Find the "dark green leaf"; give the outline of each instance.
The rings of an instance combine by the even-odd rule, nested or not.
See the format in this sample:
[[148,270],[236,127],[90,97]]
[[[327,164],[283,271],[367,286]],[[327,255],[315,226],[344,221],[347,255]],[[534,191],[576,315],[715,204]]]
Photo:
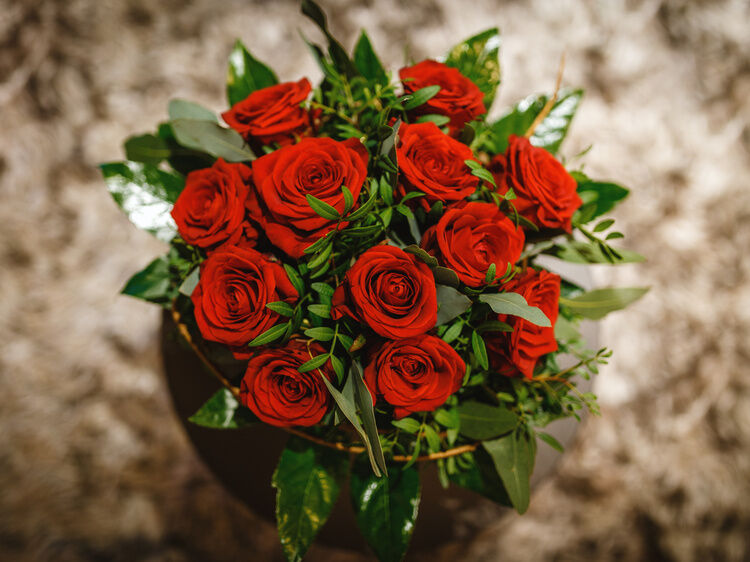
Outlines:
[[189,418],[189,421],[197,425],[210,428],[229,429],[248,426],[258,422],[257,419],[251,411],[240,405],[236,399],[228,389],[222,388],[215,393],[198,411]]
[[271,69],[253,57],[238,39],[229,57],[227,80],[227,97],[230,105],[234,105],[248,97],[254,91],[277,84],[279,80]]
[[277,528],[285,557],[290,562],[300,562],[318,532],[326,521],[338,497],[341,485],[345,482],[349,464],[346,456],[330,449],[317,446],[306,440],[294,436],[289,438],[273,477],[272,484],[277,490],[276,507]]
[[403,104],[404,109],[408,111],[420,106],[428,101],[440,92],[442,86],[436,85],[432,85],[420,89],[409,95],[408,96]]
[[170,286],[169,263],[167,257],[163,256],[154,260],[145,268],[131,277],[120,293],[152,302],[163,304],[170,300]]
[[344,212],[347,213],[352,207],[354,203],[353,195],[349,189],[343,184],[341,187],[344,196],[345,204]]
[[648,287],[621,288],[609,288],[597,289],[572,298],[560,297],[560,305],[564,306],[574,313],[590,319],[601,319],[609,313],[623,308],[640,298],[648,292]]
[[209,121],[218,123],[218,119],[214,112],[198,104],[186,100],[178,99],[174,99],[169,102],[168,108],[169,120],[174,121],[178,119],[189,119]]
[[295,268],[287,264],[283,264],[283,266],[291,283],[300,296],[304,293],[305,285],[299,274]]
[[306,194],[307,201],[311,208],[320,216],[328,220],[337,220],[342,217],[339,212],[333,207],[310,194]]
[[282,337],[286,330],[289,323],[283,323],[273,326],[252,340],[248,346],[255,347],[270,343]]
[[533,307],[528,305],[525,298],[520,294],[509,292],[504,293],[488,294],[480,295],[479,300],[490,305],[493,311],[499,314],[506,314],[520,317],[536,325],[544,327],[551,327],[551,322],[538,307]]
[[445,64],[456,68],[465,76],[477,85],[484,95],[484,105],[488,111],[493,102],[500,79],[499,51],[501,42],[498,28],[492,28],[476,35],[453,47],[446,58]]
[[358,220],[367,214],[370,210],[374,204],[377,198],[377,192],[379,191],[371,186],[370,188],[369,195],[367,201],[363,204],[355,211],[346,217],[348,221],[353,222]]
[[448,116],[436,114],[429,114],[427,115],[423,115],[417,118],[416,121],[418,123],[429,122],[433,122],[439,127],[446,125],[450,122],[450,118]]
[[181,146],[207,153],[218,158],[222,158],[228,162],[245,162],[255,159],[253,152],[247,147],[243,138],[233,129],[224,128],[214,122],[191,119],[179,119],[170,122],[177,141]]
[[382,65],[373,48],[370,40],[363,29],[353,52],[353,61],[356,68],[360,74],[369,80],[385,85],[389,82],[388,77]]
[[334,330],[328,327],[316,327],[305,330],[305,334],[309,337],[318,341],[323,341],[323,342],[332,340],[335,334]]
[[433,256],[427,253],[425,250],[414,244],[410,244],[404,248],[404,252],[412,254],[432,268],[438,266],[438,260]]
[[433,269],[433,274],[436,283],[452,287],[459,287],[460,281],[455,271],[449,268],[438,266]]
[[589,207],[593,209],[587,218],[586,222],[607,213],[613,209],[618,202],[626,198],[629,193],[628,189],[617,184],[609,182],[592,181],[587,178],[583,181],[579,181],[578,188],[578,193],[586,201],[583,207],[579,209],[579,213],[583,213],[585,209]]
[[485,370],[489,368],[489,364],[488,359],[486,348],[484,341],[480,334],[473,330],[471,337],[472,350],[475,356],[481,367]]
[[473,462],[469,468],[453,474],[449,474],[449,479],[454,483],[465,488],[473,491],[499,504],[507,507],[511,507],[511,503],[506,492],[503,484],[495,468],[492,460],[488,453],[482,449],[477,449],[473,454]]
[[380,478],[374,477],[361,462],[356,464],[351,477],[351,491],[358,527],[381,562],[398,562],[403,559],[409,544],[418,512],[420,493],[419,473],[415,466],[407,469],[391,465],[388,475]]
[[329,353],[326,353],[315,356],[298,367],[298,371],[302,373],[316,369],[324,365],[328,361],[329,357]]
[[294,313],[294,308],[286,302],[282,301],[276,301],[265,304],[267,308],[283,316],[292,317]]
[[321,304],[313,304],[308,306],[308,310],[312,313],[322,318],[330,318],[330,306]]
[[534,463],[534,447],[525,431],[518,431],[496,440],[483,442],[483,447],[490,455],[512,503],[516,510],[520,513],[524,513],[528,508],[530,496],[530,489],[529,482]]
[[124,145],[127,160],[155,165],[168,158],[171,153],[169,148],[165,140],[152,134],[146,134],[128,138]]
[[471,305],[471,301],[467,296],[462,294],[454,288],[443,285],[437,285],[437,299],[438,305],[437,324],[438,326],[449,322],[467,310]]
[[512,431],[518,424],[517,416],[513,412],[502,406],[496,406],[474,401],[466,401],[457,406],[460,420],[460,433],[468,438],[479,440],[491,439]]
[[301,12],[315,22],[328,39],[329,46],[328,51],[330,56],[339,72],[351,78],[357,74],[357,70],[344,49],[338,41],[333,36],[328,29],[326,16],[320,7],[313,0],[303,0],[301,4]]
[[420,430],[421,424],[416,420],[412,418],[407,417],[399,420],[392,420],[392,425],[407,432],[412,434],[416,434]]
[[176,233],[176,226],[170,214],[173,205],[185,185],[181,177],[161,170],[153,165],[129,161],[121,162],[102,164],[100,167],[109,191],[115,201],[137,227],[150,232],[163,241],[170,241]]

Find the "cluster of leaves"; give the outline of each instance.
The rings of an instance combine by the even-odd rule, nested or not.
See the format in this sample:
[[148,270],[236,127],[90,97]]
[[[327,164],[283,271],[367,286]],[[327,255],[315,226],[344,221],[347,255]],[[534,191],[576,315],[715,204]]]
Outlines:
[[[367,452],[350,465],[348,456],[297,437],[290,438],[274,476],[279,532],[287,559],[299,561],[326,520],[351,470],[350,490],[360,528],[381,560],[400,560],[406,551],[418,510],[420,489],[416,458],[434,453],[443,485],[457,484],[524,513],[529,503],[529,481],[536,453],[536,436],[560,451],[560,443],[541,429],[554,420],[596,409],[595,396],[577,390],[575,378],[587,377],[608,359],[608,350],[587,351],[578,326],[582,319],[597,319],[638,299],[646,289],[612,288],[587,291],[566,279],[555,331],[560,348],[540,362],[531,381],[493,374],[484,340],[489,333],[513,331],[512,325],[490,319],[499,314],[518,316],[543,327],[551,325],[548,317],[518,294],[497,290],[521,268],[496,271],[494,264],[488,269],[485,288],[478,290],[461,285],[455,273],[419,248],[421,233],[439,220],[444,208],[439,202],[428,211],[408,201],[424,196],[418,192],[397,196],[398,165],[395,150],[399,125],[409,119],[409,111],[425,103],[440,90],[434,85],[408,95],[398,95],[391,73],[385,69],[363,31],[351,55],[329,32],[325,15],[313,1],[304,0],[301,10],[319,26],[327,43],[325,47],[306,40],[325,77],[313,93],[309,108],[320,112],[318,134],[338,139],[359,138],[370,151],[368,178],[357,202],[347,187],[342,185],[346,206],[343,213],[308,194],[308,204],[320,216],[340,224],[307,249],[302,260],[282,263],[301,299],[293,306],[280,301],[267,305],[284,319],[250,342],[249,346],[281,345],[295,335],[322,343],[326,351],[303,364],[299,371],[314,371],[330,359],[337,380],[324,380],[337,405],[320,426],[308,430],[320,439],[361,442]],[[362,327],[352,320],[331,321],[330,309],[333,292],[355,257],[384,239],[415,255],[433,269],[439,300],[437,335],[454,347],[467,363],[462,389],[435,411],[394,420],[388,411],[374,404],[364,382],[358,352],[366,342]],[[125,144],[127,161],[102,165],[101,169],[113,197],[135,225],[172,244],[167,255],[158,258],[129,280],[122,293],[189,312],[189,296],[197,283],[204,252],[181,241],[169,213],[191,170],[208,167],[218,156],[232,162],[250,162],[256,156],[236,132],[222,125],[214,112],[185,100],[174,100],[168,105],[169,120],[154,133],[132,137]],[[574,217],[574,234],[531,235],[522,259],[525,267],[541,256],[585,264],[641,262],[642,256],[610,245],[623,234],[612,230],[614,220],[600,218],[627,196],[628,190],[614,183],[594,181],[580,171],[573,172],[583,204]],[[535,95],[518,102],[496,121],[479,120],[468,124],[460,138],[482,158],[505,151],[510,134],[523,135],[543,110],[552,95]],[[489,109],[500,81],[498,29],[490,29],[454,46],[443,60],[479,85]],[[279,83],[275,73],[237,42],[229,58],[227,97],[231,105],[258,89]],[[582,97],[582,90],[559,91],[549,112],[537,125],[530,141],[556,155]],[[258,422],[225,388],[211,398],[190,420],[203,426],[230,429]],[[529,230],[534,227],[515,213],[512,190],[500,197],[491,174],[475,161],[466,161],[481,182],[474,199],[493,201]],[[440,457],[441,452],[465,445],[478,446],[461,454]],[[438,114],[419,117],[443,127],[448,119]],[[572,356],[575,363],[562,370],[558,363]]]

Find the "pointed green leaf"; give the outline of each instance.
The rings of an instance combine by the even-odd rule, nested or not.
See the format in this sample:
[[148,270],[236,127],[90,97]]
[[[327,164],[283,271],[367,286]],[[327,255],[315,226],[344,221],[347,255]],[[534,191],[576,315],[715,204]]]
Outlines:
[[363,379],[361,368],[356,361],[352,361],[352,367],[349,375],[353,381],[355,402],[359,410],[362,421],[362,425],[370,443],[372,451],[372,456],[378,468],[383,475],[387,475],[387,469],[375,419],[374,410],[373,398]]
[[288,322],[284,322],[273,326],[252,340],[248,345],[252,347],[255,347],[268,344],[281,338],[284,334],[288,326]]
[[231,429],[249,426],[258,422],[257,417],[248,409],[240,405],[230,391],[226,388],[222,388],[215,393],[198,411],[189,418],[190,422],[203,427],[221,429]]
[[619,202],[627,197],[629,193],[628,189],[615,183],[609,182],[594,181],[587,178],[583,181],[579,181],[578,186],[578,194],[585,200],[584,204],[578,211],[579,215],[585,213],[587,208],[592,208],[592,212],[588,214],[586,222],[611,211]]
[[445,59],[445,64],[456,68],[465,76],[475,83],[484,95],[484,105],[489,112],[501,79],[500,73],[499,52],[501,41],[499,30],[495,28],[491,28],[468,39],[452,48]]
[[529,306],[525,298],[520,294],[509,292],[503,293],[480,295],[479,300],[490,305],[493,311],[499,314],[506,314],[520,317],[536,325],[544,327],[551,327],[551,322],[538,307]]
[[374,50],[370,40],[363,29],[355,47],[353,57],[354,65],[361,75],[370,80],[384,85],[388,85],[388,76]]
[[441,325],[449,322],[466,311],[471,305],[471,301],[467,296],[462,294],[454,288],[443,285],[437,285],[437,299],[438,305],[437,326]]
[[345,482],[349,464],[346,456],[330,449],[317,446],[309,441],[294,436],[289,438],[273,477],[272,484],[277,490],[276,508],[277,528],[285,557],[290,562],[299,562],[326,521],[338,497],[341,485]]
[[161,256],[153,261],[145,268],[131,277],[120,293],[142,299],[150,302],[154,302],[162,304],[169,302],[171,294],[170,288],[169,262],[166,256]]
[[146,134],[128,138],[124,144],[126,158],[131,161],[140,162],[155,165],[170,157],[171,152],[165,140],[152,134]]
[[457,406],[460,420],[460,433],[468,438],[479,440],[491,439],[512,431],[518,424],[518,418],[513,412],[503,406],[495,406],[474,401],[466,401]]
[[560,304],[574,313],[589,319],[597,320],[602,318],[611,312],[622,309],[639,299],[649,291],[648,287],[621,288],[609,288],[597,289],[572,298],[560,297]]
[[198,283],[200,278],[200,268],[201,267],[197,266],[188,274],[180,285],[178,291],[185,296],[190,297]]
[[209,121],[218,123],[218,118],[214,112],[198,104],[186,100],[178,99],[174,99],[169,102],[168,109],[168,114],[171,121],[179,119],[189,119]]
[[275,301],[266,304],[266,308],[267,308],[283,316],[292,317],[294,313],[294,308],[286,302],[282,301]]
[[404,109],[407,111],[414,109],[424,104],[440,92],[441,86],[437,85],[433,85],[422,88],[407,96],[405,98],[403,105]]
[[178,119],[170,122],[178,143],[184,147],[204,152],[218,158],[222,158],[228,162],[245,162],[254,160],[255,156],[240,135],[232,129],[224,128],[218,124],[210,121],[191,119]]
[[328,220],[337,220],[342,217],[339,212],[332,206],[324,202],[310,194],[306,194],[307,201],[311,208],[320,216]]
[[248,97],[254,91],[277,84],[279,80],[270,68],[253,57],[241,42],[237,40],[228,60],[227,89],[227,97],[230,105],[234,105]]
[[299,274],[295,268],[287,264],[283,264],[283,266],[291,283],[300,296],[304,293],[305,285]]
[[472,350],[480,366],[485,370],[489,368],[489,362],[485,344],[483,339],[480,334],[473,330],[471,337]]
[[327,327],[316,327],[305,330],[305,334],[309,337],[318,341],[323,341],[323,342],[332,340],[335,334],[334,329]]
[[322,366],[328,361],[329,357],[329,353],[323,353],[312,358],[304,363],[298,367],[298,371],[302,373],[316,369]]
[[522,514],[528,509],[530,494],[529,482],[534,463],[534,447],[525,431],[518,431],[496,440],[483,442],[483,447],[489,454],[502,481],[509,497],[516,510]]

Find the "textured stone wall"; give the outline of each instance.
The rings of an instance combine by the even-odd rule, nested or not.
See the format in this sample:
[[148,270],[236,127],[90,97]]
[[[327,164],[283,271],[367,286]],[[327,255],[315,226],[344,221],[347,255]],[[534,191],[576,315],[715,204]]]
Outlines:
[[[348,45],[364,25],[386,62],[398,67],[406,43],[415,58],[438,54],[458,39],[495,24],[504,30],[504,81],[496,105],[508,105],[529,92],[551,89],[561,51],[567,50],[566,84],[584,86],[588,93],[563,152],[570,157],[593,142],[585,161],[592,176],[617,178],[634,191],[615,216],[631,248],[651,257],[647,264],[595,270],[599,284],[651,284],[654,289],[639,304],[602,322],[602,339],[616,354],[597,382],[603,416],[586,422],[555,476],[538,488],[525,517],[510,515],[490,525],[472,544],[451,547],[432,560],[512,561],[549,560],[750,560],[750,258],[750,10],[747,2],[670,0],[593,2],[567,0],[520,2],[436,0],[324,1],[334,29]],[[235,37],[240,37],[284,79],[320,77],[296,32],[317,33],[297,14],[296,2],[276,1],[0,0],[0,493],[0,560],[170,560],[278,560],[275,531],[226,494],[196,459],[170,407],[160,369],[157,342],[159,311],[116,294],[128,276],[164,249],[157,241],[131,227],[109,198],[95,168],[98,162],[123,158],[119,144],[127,135],[152,129],[172,97],[186,97],[221,111],[226,58]],[[310,559],[365,560],[360,556],[315,547]]]

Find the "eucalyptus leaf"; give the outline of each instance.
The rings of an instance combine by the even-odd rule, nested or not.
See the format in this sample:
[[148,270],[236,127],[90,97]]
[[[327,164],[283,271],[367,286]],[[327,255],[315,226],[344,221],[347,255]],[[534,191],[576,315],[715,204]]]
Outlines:
[[551,327],[551,322],[538,307],[529,306],[525,298],[521,294],[510,292],[505,293],[485,294],[480,295],[479,300],[490,305],[493,311],[499,314],[504,314],[517,316],[526,320],[536,325],[544,327]]
[[218,158],[222,158],[228,162],[245,162],[253,160],[255,156],[240,135],[232,129],[224,128],[214,122],[202,120],[180,118],[170,122],[178,143],[184,147],[204,152]]
[[191,119],[209,121],[214,122],[218,124],[218,118],[214,112],[196,103],[180,99],[174,99],[169,102],[168,109],[168,114],[171,121],[179,119]]
[[648,292],[649,287],[633,287],[629,288],[619,287],[597,289],[572,298],[560,297],[560,304],[572,312],[586,318],[596,320],[602,318],[611,312],[622,309],[639,299]]
[[443,285],[437,285],[437,299],[438,305],[437,324],[438,326],[449,322],[466,311],[471,305],[471,301],[467,296],[462,294],[454,288]]

